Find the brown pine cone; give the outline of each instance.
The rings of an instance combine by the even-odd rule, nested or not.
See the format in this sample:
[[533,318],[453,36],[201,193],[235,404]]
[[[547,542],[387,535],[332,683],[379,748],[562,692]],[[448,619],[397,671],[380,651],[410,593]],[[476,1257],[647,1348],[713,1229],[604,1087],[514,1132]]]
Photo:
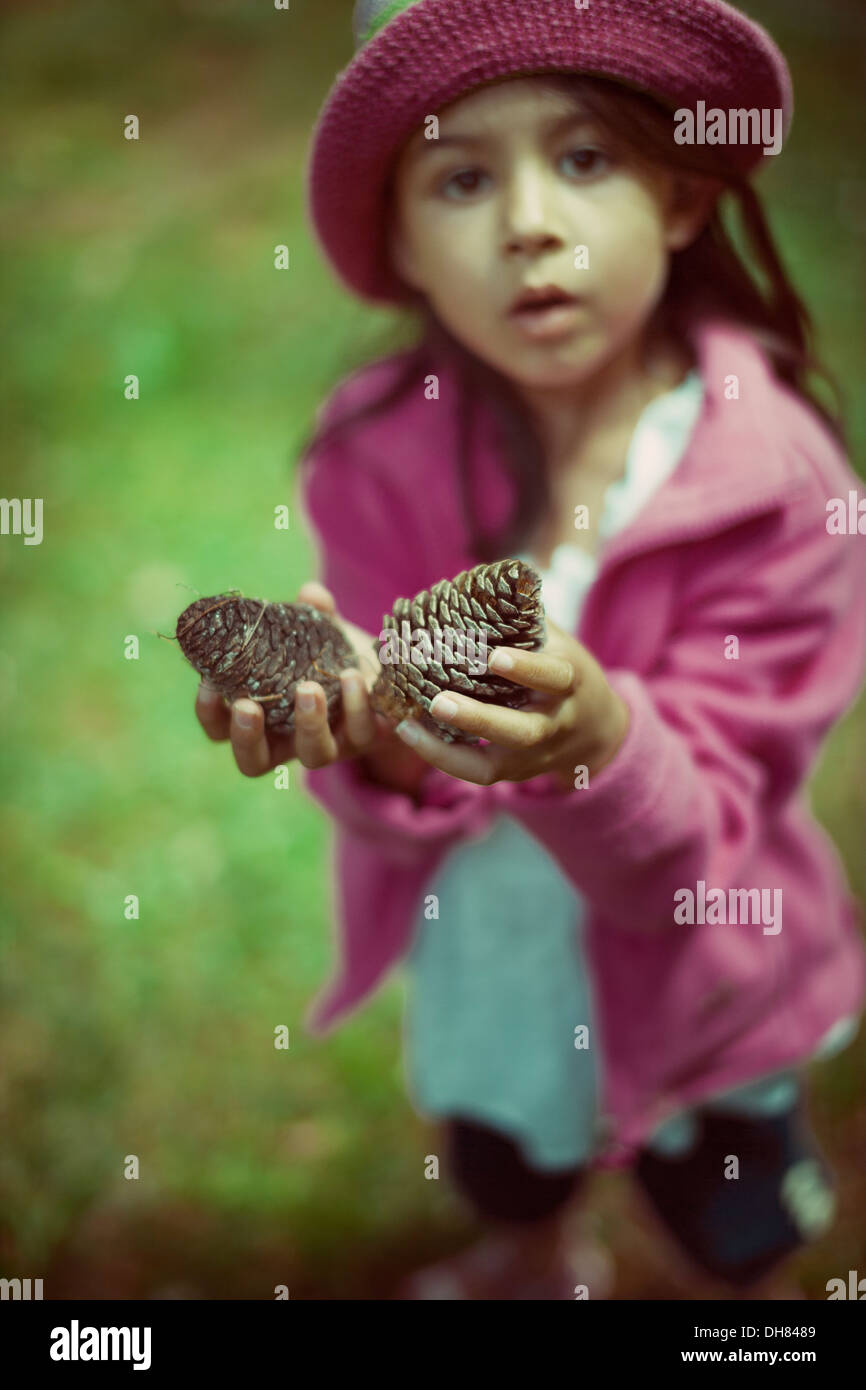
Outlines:
[[429,590],[420,592],[413,600],[399,598],[383,621],[384,638],[373,643],[382,670],[371,692],[371,707],[391,719],[413,718],[444,741],[477,744],[478,738],[435,720],[429,712],[432,701],[441,691],[456,690],[481,701],[518,709],[527,703],[533,692],[485,669],[488,655],[499,645],[537,651],[546,641],[545,613],[540,595],[541,577],[533,567],[514,557],[462,571],[454,580],[441,580]]
[[277,733],[293,734],[295,691],[299,680],[317,681],[325,690],[329,724],[334,727],[342,711],[341,669],[359,666],[357,655],[333,621],[308,604],[269,603],[229,593],[196,600],[178,618],[176,637],[185,656],[202,676],[230,701],[246,697],[263,704],[266,728]]

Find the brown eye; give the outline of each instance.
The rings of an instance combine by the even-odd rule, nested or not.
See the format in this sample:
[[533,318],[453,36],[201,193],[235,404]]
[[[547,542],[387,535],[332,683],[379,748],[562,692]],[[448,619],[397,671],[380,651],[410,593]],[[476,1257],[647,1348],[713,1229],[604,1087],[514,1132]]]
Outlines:
[[[479,183],[486,177],[481,169],[474,168],[469,168],[459,171],[448,178],[442,186],[442,191],[447,196],[454,196],[458,201],[463,194],[471,194],[478,191]],[[456,190],[452,195],[451,190]]]
[[571,164],[569,172],[576,173],[580,176],[593,176],[606,171],[610,165],[610,159],[600,148],[587,146],[585,147],[576,147],[563,156],[563,164]]

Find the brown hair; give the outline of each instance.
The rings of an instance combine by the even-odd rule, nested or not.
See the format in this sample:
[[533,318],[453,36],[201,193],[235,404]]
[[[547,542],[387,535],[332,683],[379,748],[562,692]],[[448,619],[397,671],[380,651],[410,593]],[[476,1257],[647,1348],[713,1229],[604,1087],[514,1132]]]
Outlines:
[[[694,324],[710,315],[748,328],[765,351],[778,378],[793,388],[845,443],[838,386],[812,354],[813,324],[786,274],[759,198],[748,179],[729,165],[725,146],[677,145],[672,114],[653,98],[606,79],[566,74],[545,74],[544,84],[573,94],[600,121],[613,140],[639,163],[718,180],[724,186],[706,225],[691,245],[672,255],[667,286],[648,326],[649,335],[686,341]],[[459,386],[458,413],[461,501],[470,544],[479,562],[498,559],[522,549],[550,505],[543,446],[530,413],[506,377],[454,338],[421,292],[413,292],[410,304],[420,315],[421,338],[407,353],[394,382],[379,397],[314,433],[304,452],[400,400],[443,361],[453,369]],[[471,435],[477,409],[490,411],[500,433],[503,462],[513,481],[513,510],[497,534],[486,534],[474,510],[470,487]],[[727,193],[733,197],[741,217],[744,246],[765,283],[759,285],[725,226],[720,201]],[[821,376],[835,394],[835,413],[825,407],[808,382],[811,372]],[[391,216],[393,188],[389,183],[388,208]]]

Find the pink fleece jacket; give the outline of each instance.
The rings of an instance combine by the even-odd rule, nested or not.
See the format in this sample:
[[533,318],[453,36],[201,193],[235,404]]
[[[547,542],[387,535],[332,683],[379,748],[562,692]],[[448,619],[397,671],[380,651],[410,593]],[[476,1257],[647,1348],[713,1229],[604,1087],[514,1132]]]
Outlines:
[[[804,788],[826,733],[857,697],[866,661],[866,537],[827,531],[827,502],[863,488],[822,421],[779,381],[750,333],[720,322],[707,322],[694,335],[705,395],[702,413],[678,468],[633,521],[606,545],[574,635],[591,650],[630,709],[630,728],[615,758],[583,790],[552,790],[548,778],[478,787],[431,768],[423,783],[422,802],[365,780],[355,759],[302,773],[305,786],[334,819],[334,879],[340,967],[304,1020],[310,1034],[324,1034],[365,999],[406,952],[416,907],[444,852],[462,837],[483,834],[492,816],[507,811],[540,840],[587,902],[586,942],[602,1036],[602,1104],[611,1140],[598,1166],[625,1167],[656,1124],[680,1107],[805,1059],[836,1020],[860,1013],[866,989],[866,960],[859,912],[834,845],[810,813]],[[319,575],[344,616],[376,636],[393,602],[477,563],[459,507],[454,384],[443,365],[437,400],[427,400],[423,381],[395,406],[304,456],[298,497],[320,545]],[[758,922],[675,922],[675,894],[705,888],[781,889],[782,929],[769,935]],[[485,415],[474,439],[473,484],[488,526],[507,514],[509,488],[492,421]],[[319,415],[323,422],[381,389],[399,366],[399,355],[362,368],[340,383]],[[731,635],[739,639],[739,659],[724,656]]]

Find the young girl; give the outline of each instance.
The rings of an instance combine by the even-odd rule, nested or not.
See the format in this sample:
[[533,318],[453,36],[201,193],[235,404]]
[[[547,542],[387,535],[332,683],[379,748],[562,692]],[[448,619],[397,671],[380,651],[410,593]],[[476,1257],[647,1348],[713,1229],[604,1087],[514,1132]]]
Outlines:
[[[810,1129],[802,1080],[808,1060],[840,1049],[854,1034],[866,991],[866,962],[855,905],[834,848],[811,815],[803,790],[827,732],[855,698],[863,675],[866,620],[864,541],[828,519],[858,489],[833,418],[809,392],[808,317],[782,269],[749,176],[765,160],[769,131],[787,132],[792,114],[789,70],[768,34],[721,0],[358,0],[355,56],[339,76],[315,126],[310,173],[311,215],[322,247],[345,284],[366,300],[414,308],[422,329],[417,345],[352,373],[329,398],[304,457],[302,501],[321,545],[320,579],[299,594],[342,620],[365,651],[394,602],[479,563],[522,557],[540,571],[549,637],[541,653],[499,648],[489,666],[533,693],[523,710],[487,705],[455,690],[429,708],[437,722],[481,737],[481,745],[443,741],[408,721],[396,730],[368,706],[369,675],[343,674],[344,718],[329,731],[321,686],[300,686],[294,739],[266,738],[260,705],[239,700],[230,715],[202,689],[198,712],[211,737],[231,737],[238,765],[250,776],[298,756],[308,789],[334,817],[341,969],[307,1021],[321,1035],[360,1004],[398,961],[407,965],[406,1058],[410,1096],[421,1113],[441,1118],[445,1170],[491,1231],[478,1247],[409,1280],[404,1297],[527,1298],[603,1296],[602,1283],[569,1258],[567,1214],[593,1168],[629,1168],[693,1285],[766,1298],[780,1262],[833,1223],[836,1181]],[[719,214],[724,198],[738,206],[761,287],[737,252]]]

